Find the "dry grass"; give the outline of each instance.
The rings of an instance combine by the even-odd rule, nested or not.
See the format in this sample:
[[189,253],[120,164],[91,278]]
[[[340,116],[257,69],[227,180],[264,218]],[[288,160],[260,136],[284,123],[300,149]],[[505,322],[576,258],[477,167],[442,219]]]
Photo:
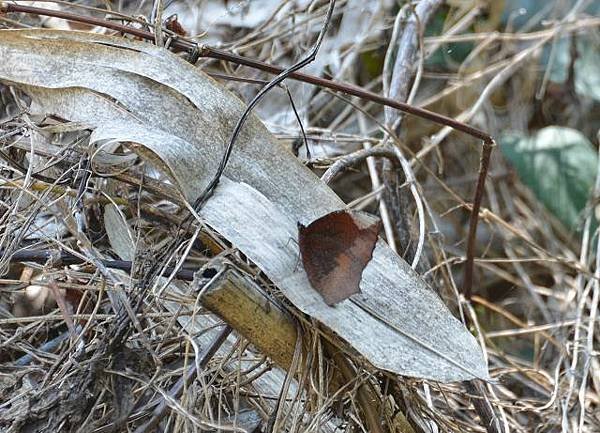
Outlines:
[[[280,303],[298,320],[306,351],[298,346],[289,375],[201,306],[190,282],[177,279],[167,291],[164,279],[155,278],[162,265],[142,246],[166,247],[187,211],[159,181],[136,185],[144,168],[136,165],[111,180],[111,196],[105,194],[106,178],[90,171],[85,154],[86,134],[59,131],[60,120],[30,115],[26,96],[4,85],[1,89],[0,243],[4,273],[0,288],[0,428],[4,431],[151,431],[147,423],[160,418],[165,431],[365,431],[370,416],[383,419],[382,431],[434,431],[598,432],[600,423],[600,373],[597,313],[600,296],[597,232],[566,230],[519,181],[497,150],[493,156],[478,233],[473,297],[468,303],[461,295],[468,215],[479,163],[479,141],[410,115],[397,124],[397,114],[367,101],[348,101],[326,90],[288,81],[312,154],[307,161],[302,137],[285,92],[275,88],[256,110],[274,133],[320,174],[334,162],[369,146],[394,142],[417,180],[405,184],[407,170],[398,175],[379,159],[359,164],[336,178],[331,187],[347,202],[355,201],[384,220],[386,237],[409,262],[419,253],[418,269],[478,338],[487,356],[493,384],[442,384],[382,374],[351,358],[338,362],[314,325],[279,297]],[[565,104],[565,89],[549,81],[539,62],[540,51],[562,33],[598,36],[599,19],[576,8],[530,18],[528,22],[503,24],[496,6],[484,11],[476,6],[444,7],[441,35],[419,39],[415,53],[417,80],[393,81],[395,50],[387,47],[392,36],[402,34],[402,22],[395,26],[398,6],[349,1],[338,2],[329,35],[309,73],[329,75],[381,93],[389,91],[397,97],[472,124],[497,136],[507,129],[532,130],[551,124],[572,125],[592,139],[600,126],[592,104],[571,93]],[[207,2],[203,9],[194,2],[175,1],[163,13],[163,19],[175,10],[187,33],[236,53],[281,65],[291,64],[309,49],[321,25],[328,2],[282,2],[278,10],[262,11],[251,3]],[[204,228],[187,252],[180,249],[167,259],[173,264],[185,255],[185,269],[205,269],[197,285],[207,284],[222,261],[249,277],[275,298],[278,290],[219,234]],[[128,218],[138,245],[133,268],[114,269],[117,252],[106,236],[103,207],[107,200],[115,200]],[[222,78],[226,75],[261,81],[269,76],[247,68],[200,58],[198,64],[247,101],[258,91],[255,83]],[[66,251],[86,261],[75,265],[54,256],[30,261],[16,260],[14,253],[25,245],[46,251]],[[42,18],[30,15],[0,17],[2,27],[40,26]],[[122,2],[118,5],[126,16],[150,15],[152,2]],[[459,61],[451,57],[449,42],[471,42],[471,53]],[[422,62],[419,52],[431,53],[441,45],[446,67]],[[486,426],[484,398],[490,402],[499,426]],[[259,20],[245,27],[226,14],[224,7],[234,11],[234,17]],[[338,388],[329,383],[336,368],[346,382]],[[57,8],[84,14],[95,13],[56,2]],[[417,212],[410,186],[425,206],[423,213]],[[207,5],[222,8],[206,21]],[[585,228],[596,217],[589,212],[580,225]],[[47,151],[30,158],[31,146]],[[561,11],[562,1],[547,6]],[[34,171],[53,165],[38,176]],[[427,231],[419,232],[420,217]]]

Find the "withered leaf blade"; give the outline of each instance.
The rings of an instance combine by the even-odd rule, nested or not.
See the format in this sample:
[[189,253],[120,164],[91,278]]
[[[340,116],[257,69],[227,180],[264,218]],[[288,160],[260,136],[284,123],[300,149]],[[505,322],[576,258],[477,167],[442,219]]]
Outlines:
[[360,292],[359,286],[364,269],[372,257],[380,226],[380,222],[363,213],[342,210],[329,213],[305,226],[298,224],[299,234],[299,245],[303,263],[309,280],[314,289],[320,293],[326,303],[331,306],[346,299],[352,295]]
[[[489,377],[486,361],[475,339],[464,325],[454,317],[441,300],[412,269],[383,242],[378,240],[371,260],[362,273],[361,293],[353,296],[358,302],[343,302],[332,308],[322,301],[305,274],[298,271],[298,245],[288,240],[298,234],[297,222],[310,223],[316,217],[343,208],[344,204],[329,187],[296,159],[265,127],[255,115],[251,115],[215,193],[202,209],[201,218],[240,250],[264,272],[294,306],[330,330],[375,367],[392,373],[446,382]],[[180,58],[161,47],[124,38],[88,33],[45,30],[0,30],[0,81],[21,88],[32,100],[31,112],[52,115],[94,129],[89,143],[95,147],[110,139],[122,143],[164,176],[191,203],[211,180],[228,138],[245,108],[244,104],[226,89]]]

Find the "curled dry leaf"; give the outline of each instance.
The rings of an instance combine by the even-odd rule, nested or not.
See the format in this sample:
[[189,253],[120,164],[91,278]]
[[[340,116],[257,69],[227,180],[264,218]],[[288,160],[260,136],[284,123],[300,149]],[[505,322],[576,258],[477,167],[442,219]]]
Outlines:
[[[277,142],[256,116],[250,116],[237,143],[220,184],[200,213],[204,221],[228,239],[258,266],[299,310],[314,318],[376,367],[393,373],[442,381],[450,381],[489,377],[485,361],[475,339],[451,313],[439,298],[413,270],[381,241],[377,241],[372,258],[364,270],[358,302],[344,302],[333,308],[328,307],[311,286],[304,269],[297,266],[298,244],[289,240],[298,237],[297,222],[307,224],[317,217],[345,208],[339,197]],[[89,33],[39,30],[0,30],[0,80],[18,86],[32,97],[32,111],[51,114],[92,127],[91,145],[100,140],[115,140],[127,145],[147,162],[169,177],[191,203],[212,178],[233,129],[244,108],[243,103],[215,81],[163,48],[122,38]]]

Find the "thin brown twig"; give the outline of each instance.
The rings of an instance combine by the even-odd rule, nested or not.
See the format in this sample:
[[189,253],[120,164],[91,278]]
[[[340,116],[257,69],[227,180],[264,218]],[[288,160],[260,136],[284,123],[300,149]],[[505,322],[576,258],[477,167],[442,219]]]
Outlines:
[[392,160],[395,165],[396,164],[397,158],[393,150],[388,146],[377,146],[366,149],[362,149],[347,155],[346,155],[332,164],[330,168],[322,175],[321,180],[327,184],[331,183],[333,179],[349,167],[358,164],[366,159],[370,157],[384,157]]
[[[64,266],[74,264],[80,264],[85,263],[85,259],[74,255],[64,251],[62,252],[45,249],[43,250],[21,250],[12,254],[10,258],[10,262],[21,262],[23,263],[30,262],[43,264],[49,262]],[[125,260],[115,260],[99,259],[99,262],[108,268],[122,270],[128,272],[132,270],[132,262]],[[176,271],[175,277],[182,280],[193,281],[196,270],[185,268]],[[176,268],[170,265],[165,268],[164,272],[170,275]],[[0,256],[6,253],[0,249]]]
[[471,213],[471,218],[469,222],[469,229],[467,238],[466,259],[465,265],[463,289],[465,297],[469,300],[472,294],[473,274],[474,253],[475,249],[476,234],[478,223],[478,217],[485,188],[485,182],[489,168],[491,153],[495,144],[493,140],[490,142],[484,140],[480,161],[479,175],[475,192]]
[[[402,111],[449,127],[485,141],[489,141],[493,138],[488,133],[447,116],[391,99],[366,90],[354,85],[327,79],[299,72],[294,72],[287,77],[306,83],[327,88],[354,96]],[[4,3],[0,8],[0,13],[27,13],[54,17],[104,27],[151,41],[154,40],[154,35],[150,32],[94,17],[84,16],[62,11],[57,11],[34,7]],[[171,34],[172,40],[170,44],[174,51],[182,51],[191,52],[199,49],[201,57],[206,57],[231,62],[261,70],[270,73],[279,74],[286,69],[257,60],[237,55],[205,45],[199,45],[192,41]]]

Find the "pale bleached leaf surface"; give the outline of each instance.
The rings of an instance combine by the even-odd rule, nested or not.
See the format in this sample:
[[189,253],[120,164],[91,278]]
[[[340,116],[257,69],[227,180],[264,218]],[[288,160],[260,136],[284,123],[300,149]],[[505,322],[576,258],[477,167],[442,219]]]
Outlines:
[[126,260],[133,261],[135,257],[135,243],[131,232],[127,224],[124,216],[113,203],[104,207],[104,220],[105,230],[112,248],[121,259]]
[[[228,239],[262,269],[296,307],[318,320],[350,345],[376,367],[398,374],[442,381],[488,378],[487,367],[475,339],[406,263],[380,241],[376,247],[373,259],[366,268],[361,286],[363,293],[332,308],[327,306],[310,286],[303,270],[298,264],[297,237],[296,222],[307,224],[320,216],[345,206],[332,191],[276,141],[255,116],[250,116],[235,148],[221,183],[200,214],[206,222]],[[244,107],[238,99],[214,81],[168,51],[145,43],[93,34],[59,31],[11,30],[0,32],[0,79],[21,86],[34,100],[36,110],[88,125],[94,129],[92,140],[114,139],[123,142],[170,177],[191,202],[213,175],[232,130]]]

